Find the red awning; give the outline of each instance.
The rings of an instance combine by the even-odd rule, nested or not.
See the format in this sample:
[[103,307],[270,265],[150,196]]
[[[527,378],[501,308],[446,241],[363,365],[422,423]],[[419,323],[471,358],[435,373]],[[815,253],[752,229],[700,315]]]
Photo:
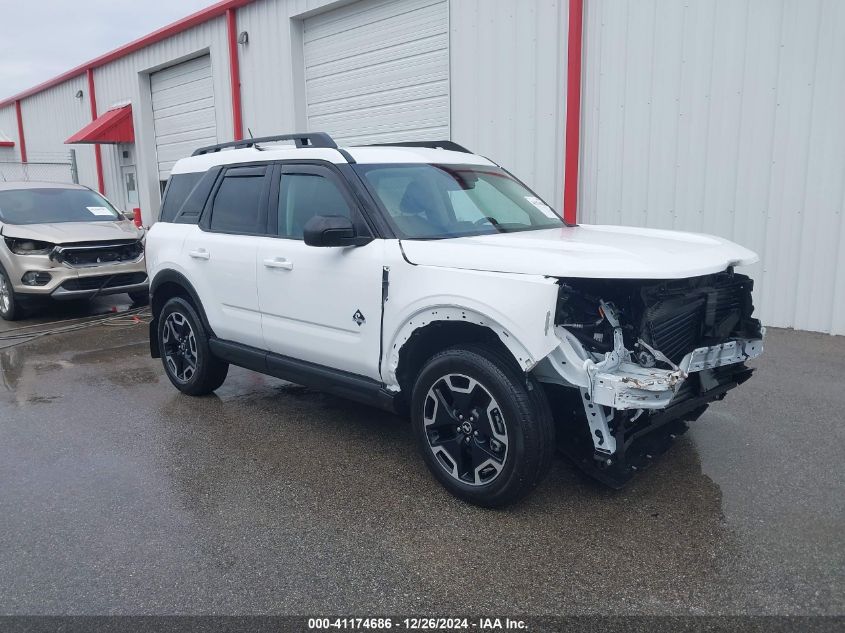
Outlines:
[[135,141],[131,104],[107,111],[65,141],[66,144],[104,144],[131,143]]

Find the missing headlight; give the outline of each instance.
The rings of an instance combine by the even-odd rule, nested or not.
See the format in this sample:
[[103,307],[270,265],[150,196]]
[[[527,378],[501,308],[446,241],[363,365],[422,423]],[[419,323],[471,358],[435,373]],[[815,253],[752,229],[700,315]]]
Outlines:
[[562,284],[559,295],[555,323],[568,329],[570,333],[591,351],[600,352],[610,352],[613,347],[612,329],[601,310],[600,298],[581,291],[567,284]]
[[41,241],[21,239],[6,237],[4,241],[11,252],[18,255],[48,255],[54,247],[54,244]]

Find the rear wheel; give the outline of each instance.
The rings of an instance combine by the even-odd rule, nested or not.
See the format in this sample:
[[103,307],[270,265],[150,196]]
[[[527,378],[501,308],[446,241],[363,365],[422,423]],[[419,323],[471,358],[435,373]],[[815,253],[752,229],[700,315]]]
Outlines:
[[554,452],[554,427],[548,404],[538,383],[514,367],[493,349],[482,346],[465,346],[443,351],[428,361],[421,371],[414,388],[412,402],[412,417],[415,434],[427,465],[436,478],[453,494],[472,503],[490,507],[507,505],[524,497],[539,483],[547,472]]
[[208,342],[208,336],[196,311],[191,304],[181,297],[169,299],[163,308],[158,320],[158,342],[165,371],[172,384],[182,392],[188,395],[199,396],[209,394],[221,386],[227,376],[229,365],[211,354]]
[[0,267],[0,318],[9,321],[14,321],[22,317],[22,310],[9,278],[4,270]]

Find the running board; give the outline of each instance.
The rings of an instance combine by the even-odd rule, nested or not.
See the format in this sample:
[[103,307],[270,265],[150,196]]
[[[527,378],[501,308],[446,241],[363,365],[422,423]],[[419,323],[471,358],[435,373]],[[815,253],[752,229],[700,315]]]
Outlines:
[[302,360],[284,356],[249,346],[212,337],[209,341],[209,346],[213,355],[232,364],[285,380],[383,409],[396,413],[396,397],[385,390],[382,383],[369,378]]

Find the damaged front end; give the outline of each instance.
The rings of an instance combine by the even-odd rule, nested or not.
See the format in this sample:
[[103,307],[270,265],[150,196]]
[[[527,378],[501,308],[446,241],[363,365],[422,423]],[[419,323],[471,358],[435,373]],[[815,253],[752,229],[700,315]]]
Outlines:
[[[752,280],[729,269],[723,273],[681,280],[561,280],[555,320],[555,333],[561,344],[533,370],[540,381],[577,389],[581,401],[572,408],[571,419],[563,422],[578,427],[563,435],[561,448],[575,457],[577,462],[607,483],[617,487],[664,448],[676,434],[686,429],[685,422],[699,418],[710,402],[723,398],[728,391],[749,378],[752,370],[743,363],[763,353],[761,322],[753,318]],[[589,440],[583,433],[589,428]]]

